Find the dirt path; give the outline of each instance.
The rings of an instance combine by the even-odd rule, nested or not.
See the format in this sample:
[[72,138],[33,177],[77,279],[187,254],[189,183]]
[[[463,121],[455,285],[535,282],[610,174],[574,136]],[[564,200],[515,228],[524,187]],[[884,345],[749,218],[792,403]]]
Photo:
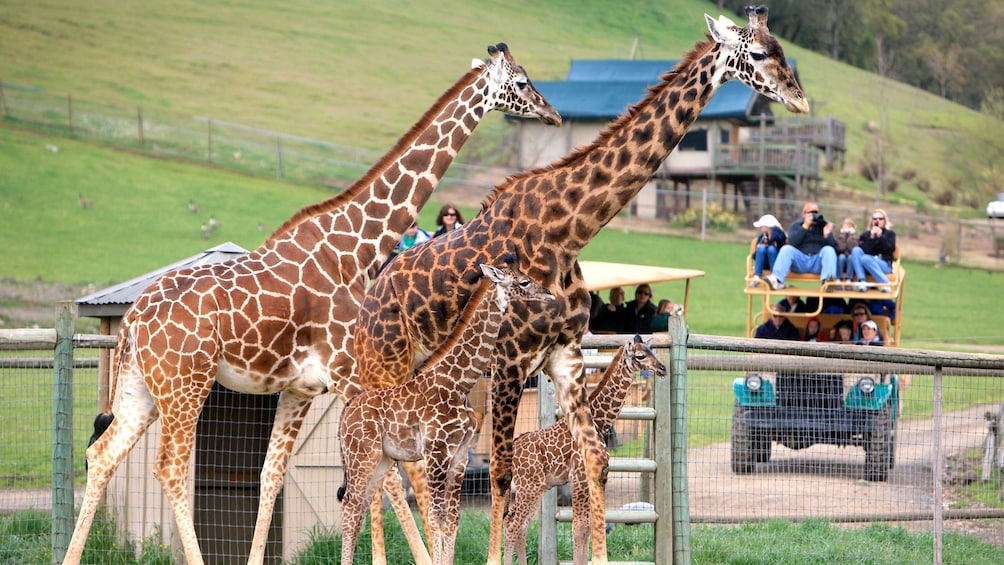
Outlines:
[[[932,509],[933,419],[900,421],[897,428],[896,463],[887,482],[873,483],[863,480],[864,449],[860,448],[818,445],[796,451],[774,443],[770,462],[758,465],[754,473],[736,476],[730,469],[730,443],[724,442],[688,450],[689,502],[692,521],[720,520],[726,521],[746,518],[824,516],[836,519],[865,514],[930,513]],[[987,405],[944,415],[942,425],[943,451],[947,456],[981,448],[986,434],[984,413],[996,405]],[[614,473],[608,485],[608,507],[613,508],[638,500],[638,482],[626,474]],[[969,531],[993,543],[1004,545],[1004,531],[997,523],[985,521],[952,522],[948,527]],[[945,491],[945,508],[951,501],[951,491]],[[931,524],[922,522],[916,527],[929,530]]]

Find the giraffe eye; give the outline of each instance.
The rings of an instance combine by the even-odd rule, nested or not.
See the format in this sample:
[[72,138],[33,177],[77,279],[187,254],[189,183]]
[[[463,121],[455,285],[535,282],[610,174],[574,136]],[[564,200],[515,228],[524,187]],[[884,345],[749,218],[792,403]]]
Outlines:
[[635,356],[635,360],[640,362],[645,360],[646,356],[645,354],[636,354]]
[[530,286],[530,282],[528,279],[524,279],[519,281],[519,284],[521,288],[527,288]]
[[766,52],[762,51],[750,51],[750,55],[753,60],[758,62],[765,60],[767,56]]
[[516,87],[520,90],[522,90],[526,88],[528,84],[528,82],[523,80],[519,80],[517,81],[516,82]]

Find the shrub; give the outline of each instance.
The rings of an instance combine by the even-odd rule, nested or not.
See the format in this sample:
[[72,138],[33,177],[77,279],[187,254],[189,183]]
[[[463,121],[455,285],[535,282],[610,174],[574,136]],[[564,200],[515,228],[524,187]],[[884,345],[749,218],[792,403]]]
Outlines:
[[[720,204],[716,202],[710,202],[707,207],[707,228],[718,232],[729,233],[734,232],[744,221],[743,217],[731,213],[722,209]],[[701,224],[701,219],[702,215],[700,206],[696,206],[688,209],[675,217],[672,223],[675,227],[682,227],[699,229]]]
[[933,195],[933,199],[936,204],[944,206],[950,206],[954,203],[955,193],[951,188],[947,188]]

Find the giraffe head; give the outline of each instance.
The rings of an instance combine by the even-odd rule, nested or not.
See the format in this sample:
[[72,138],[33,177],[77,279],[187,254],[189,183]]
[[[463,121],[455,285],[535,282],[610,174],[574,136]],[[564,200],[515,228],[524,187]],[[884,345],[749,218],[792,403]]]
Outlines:
[[517,64],[505,42],[492,46],[488,46],[489,59],[485,60],[474,59],[472,65],[474,69],[482,68],[488,82],[488,100],[494,109],[515,116],[537,118],[547,125],[561,126],[561,117],[557,110],[546,101],[533,85],[523,67]]
[[746,10],[749,21],[748,27],[741,28],[723,14],[716,20],[705,14],[712,39],[719,45],[724,65],[716,70],[716,84],[735,78],[766,97],[784,105],[787,110],[796,113],[808,113],[809,105],[786,59],[781,45],[770,33],[767,26],[768,9],[764,6],[757,7],[749,6]]
[[657,357],[653,351],[642,339],[640,335],[635,335],[632,341],[622,346],[624,355],[623,356],[624,361],[632,374],[636,374],[640,372],[647,377],[664,377],[666,374],[666,367]]
[[533,301],[546,301],[553,300],[554,296],[542,285],[513,270],[507,263],[505,266],[495,267],[485,264],[479,265],[484,276],[496,283],[496,299],[502,311],[506,311],[508,304],[511,300]]

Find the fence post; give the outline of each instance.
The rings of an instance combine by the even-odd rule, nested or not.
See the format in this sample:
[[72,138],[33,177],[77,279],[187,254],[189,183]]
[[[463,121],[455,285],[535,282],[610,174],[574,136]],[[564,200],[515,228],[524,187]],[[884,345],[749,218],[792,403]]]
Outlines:
[[[555,519],[558,507],[558,489],[551,488],[541,497],[538,542],[538,563],[557,563],[557,523]],[[544,429],[556,422],[556,412],[557,406],[554,383],[541,372],[538,376],[538,429]],[[506,561],[511,557],[505,554]],[[505,550],[505,543],[503,539],[503,550]]]
[[277,163],[276,176],[280,179],[284,177],[284,167],[282,146],[282,142],[281,137],[276,136],[276,145]]
[[141,148],[145,148],[145,140],[143,124],[143,119],[141,107],[137,106],[137,114],[138,134],[138,138],[139,144]]
[[68,122],[69,137],[73,137],[74,133],[73,120],[73,114],[72,93],[68,93],[67,98]]
[[52,546],[53,562],[60,563],[65,555],[72,534],[74,523],[73,452],[72,426],[73,422],[73,340],[76,305],[73,301],[60,301],[56,307],[56,340],[54,362],[54,377],[52,423],[52,484],[51,488],[52,506]]
[[[687,352],[688,332],[685,319],[681,316],[670,318],[669,332],[672,336],[672,344],[670,350],[670,376],[671,398],[670,404],[672,428],[670,452],[671,462],[672,500],[672,523],[670,532],[672,539],[672,563],[679,565],[689,565],[691,560],[689,502],[687,456],[687,428],[686,424],[687,412],[686,400],[687,388]],[[662,532],[656,531],[656,538],[659,538]]]
[[6,118],[7,114],[6,108],[5,95],[3,87],[3,82],[4,81],[0,80],[0,119]]

